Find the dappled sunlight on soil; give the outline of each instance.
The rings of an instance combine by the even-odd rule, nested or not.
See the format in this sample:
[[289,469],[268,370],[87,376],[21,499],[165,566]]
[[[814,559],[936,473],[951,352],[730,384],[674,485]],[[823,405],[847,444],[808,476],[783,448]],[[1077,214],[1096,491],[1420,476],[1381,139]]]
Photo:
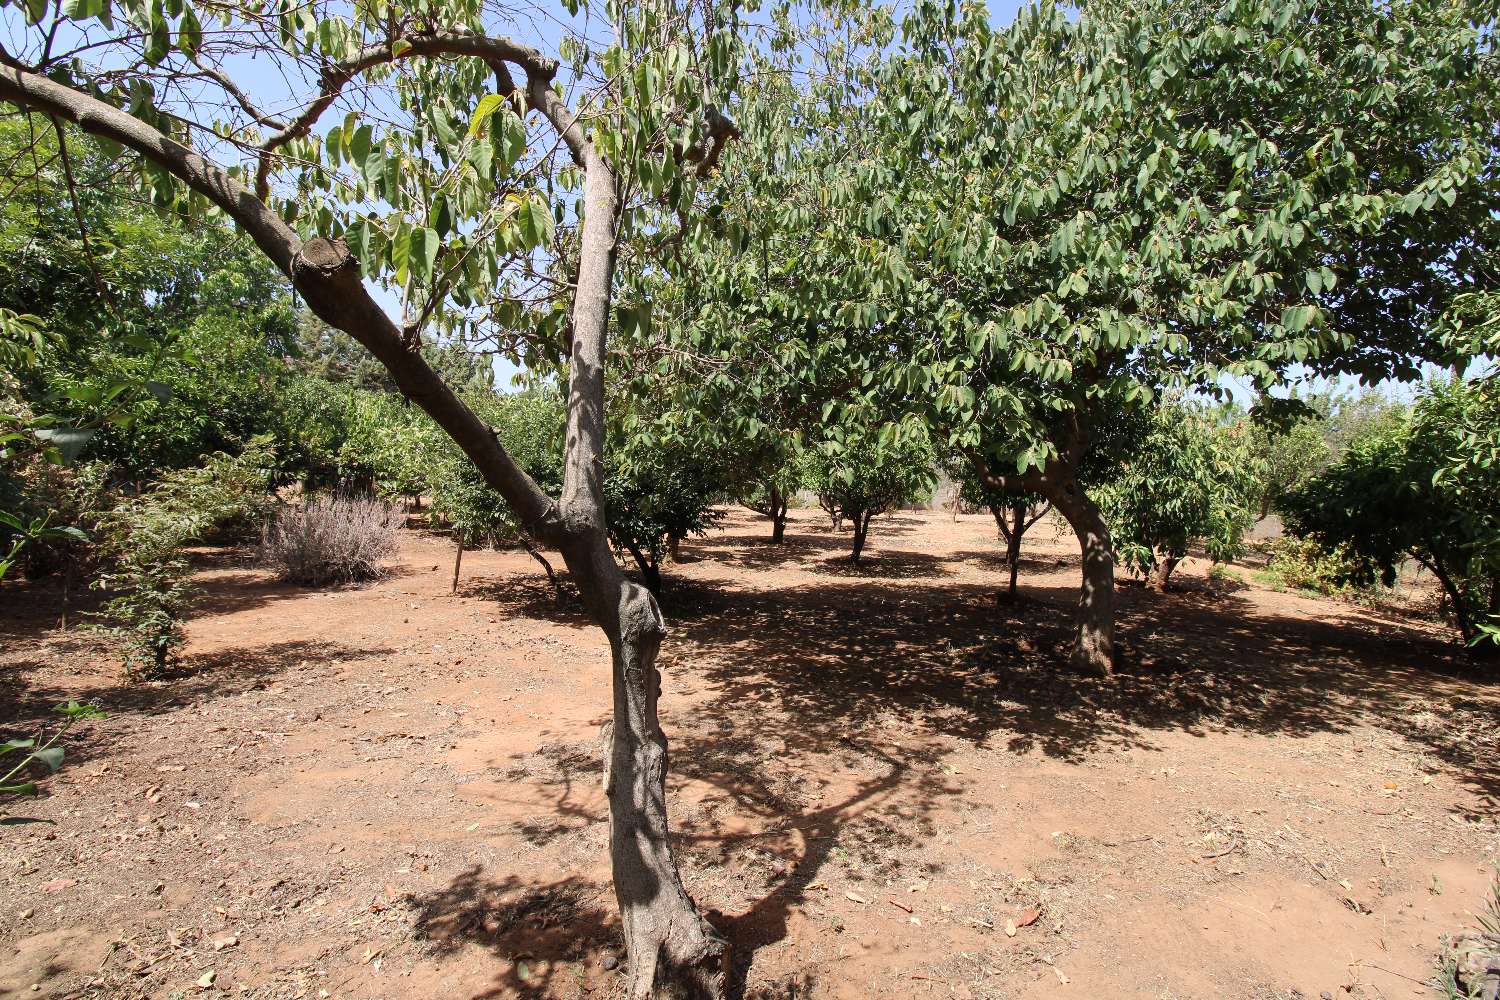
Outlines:
[[[1121,581],[1120,676],[1105,680],[1068,671],[1065,654],[1079,558],[1070,538],[1047,520],[1028,535],[1018,602],[996,600],[1006,573],[990,517],[910,511],[876,521],[862,565],[818,512],[794,510],[785,545],[768,545],[769,523],[737,509],[709,537],[686,542],[684,563],[666,566],[663,719],[671,743],[670,806],[687,887],[735,946],[734,993],[748,997],[1199,998],[1398,997],[1430,974],[1439,935],[1466,924],[1500,850],[1500,695],[1419,618],[1269,591],[1243,571],[1210,581],[1200,560],[1187,560],[1167,595]],[[233,550],[203,553],[204,602],[177,675],[153,685],[122,686],[110,658],[86,632],[56,629],[60,595],[50,583],[5,587],[0,628],[0,728],[24,733],[64,697],[99,699],[112,714],[81,733],[47,796],[12,811],[36,822],[7,826],[6,876],[0,883],[0,996],[158,997],[219,992],[253,998],[609,997],[620,989],[620,940],[607,863],[599,730],[610,710],[606,649],[566,586],[558,596],[524,552],[468,553],[456,596],[446,539],[410,531],[393,574],[368,587],[314,592],[276,583]]]

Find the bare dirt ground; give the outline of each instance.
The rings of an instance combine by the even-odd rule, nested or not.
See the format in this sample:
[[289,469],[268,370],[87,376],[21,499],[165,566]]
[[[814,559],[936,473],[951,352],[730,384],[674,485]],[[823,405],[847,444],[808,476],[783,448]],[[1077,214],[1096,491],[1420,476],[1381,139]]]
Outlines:
[[[769,547],[763,521],[737,510],[669,570],[663,709],[672,748],[671,809],[688,886],[736,946],[735,989],[749,997],[1198,998],[1390,998],[1423,994],[1440,934],[1467,925],[1500,856],[1500,688],[1472,673],[1421,621],[1275,592],[1244,579],[1211,583],[1193,560],[1167,596],[1121,584],[1122,675],[1112,682],[1068,673],[1061,658],[1076,581],[1077,549],[1045,522],[1027,540],[1022,603],[996,606],[1004,570],[989,517],[906,513],[878,521],[865,567],[841,562],[847,545],[815,512],[796,511],[784,548]],[[0,595],[0,732],[25,733],[60,699],[99,699],[111,716],[80,731],[46,797],[10,809],[37,822],[0,827],[0,996],[43,997],[451,998],[612,996],[620,986],[597,737],[610,703],[604,643],[572,605],[556,603],[524,553],[469,553],[459,596],[449,596],[451,550],[442,538],[411,532],[390,577],[362,589],[308,591],[273,582],[237,549],[203,553],[205,597],[179,675],[159,684],[124,686],[109,655],[79,630],[58,631],[55,584],[10,585]]]

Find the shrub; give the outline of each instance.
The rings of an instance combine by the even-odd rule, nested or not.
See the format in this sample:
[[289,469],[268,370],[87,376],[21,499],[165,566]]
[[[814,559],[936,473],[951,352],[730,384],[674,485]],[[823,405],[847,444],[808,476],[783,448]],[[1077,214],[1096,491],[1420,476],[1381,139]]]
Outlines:
[[112,595],[98,615],[99,629],[120,643],[127,675],[134,677],[160,676],[174,652],[184,641],[182,626],[197,591],[189,582],[190,568],[184,547],[225,526],[259,519],[268,501],[267,489],[273,460],[268,438],[253,440],[240,455],[214,454],[199,468],[175,470],[167,474],[153,490],[124,500],[98,517],[99,553],[107,568],[91,585]]
[[828,428],[822,441],[805,453],[806,484],[818,494],[820,504],[837,523],[848,519],[854,532],[850,562],[859,563],[871,519],[909,504],[920,503],[930,497],[936,480],[934,450],[925,432],[906,425],[879,426],[871,424],[851,423]]
[[1401,565],[1412,559],[1433,574],[1442,587],[1444,609],[1456,624],[1460,639],[1478,655],[1500,656],[1500,646],[1490,641],[1487,626],[1500,611],[1500,521],[1493,498],[1500,493],[1500,442],[1493,429],[1500,421],[1500,385],[1490,380],[1428,382],[1410,409],[1390,416],[1351,444],[1337,463],[1285,497],[1286,524],[1290,533],[1317,541],[1326,551],[1347,550],[1349,583],[1393,585]]
[[372,579],[380,574],[380,561],[397,551],[397,532],[404,516],[392,506],[374,498],[323,496],[313,498],[301,506],[281,511],[263,530],[261,558],[282,579],[309,586],[357,582]]
[[1272,540],[1268,547],[1270,555],[1264,574],[1272,584],[1285,589],[1309,591],[1325,595],[1341,594],[1359,588],[1350,583],[1353,573],[1350,554],[1342,546],[1329,550],[1315,540],[1288,536]]

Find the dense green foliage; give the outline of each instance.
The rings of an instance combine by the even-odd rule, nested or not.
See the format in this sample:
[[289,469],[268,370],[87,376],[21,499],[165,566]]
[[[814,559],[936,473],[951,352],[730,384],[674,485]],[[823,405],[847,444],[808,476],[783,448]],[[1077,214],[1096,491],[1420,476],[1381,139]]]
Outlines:
[[936,480],[936,456],[923,428],[908,425],[880,427],[851,422],[827,427],[821,440],[806,451],[806,486],[817,494],[820,503],[838,524],[847,521],[854,533],[850,561],[860,562],[872,518],[928,499]]
[[98,616],[101,630],[116,641],[122,652],[127,674],[138,678],[162,675],[184,638],[182,627],[197,592],[189,577],[191,568],[185,547],[215,531],[258,524],[267,506],[272,457],[267,440],[250,442],[238,455],[215,453],[200,467],[171,470],[149,491],[121,498],[98,518],[99,556],[105,565],[92,584],[110,595]]
[[1093,491],[1109,525],[1118,556],[1123,563],[1161,587],[1192,544],[1201,544],[1212,562],[1231,561],[1243,552],[1245,534],[1251,526],[1263,477],[1257,475],[1250,432],[1242,423],[1220,424],[1211,413],[1181,402],[1160,406],[1152,416],[1149,429],[1117,471]]
[[1494,498],[1500,495],[1500,467],[1495,451],[1482,446],[1500,420],[1500,397],[1493,382],[1429,382],[1408,414],[1383,424],[1348,448],[1341,460],[1285,499],[1290,530],[1347,555],[1347,576],[1351,583],[1392,585],[1403,563],[1412,558],[1434,574],[1444,590],[1445,606],[1465,642],[1486,642],[1483,625],[1500,613],[1500,522]]

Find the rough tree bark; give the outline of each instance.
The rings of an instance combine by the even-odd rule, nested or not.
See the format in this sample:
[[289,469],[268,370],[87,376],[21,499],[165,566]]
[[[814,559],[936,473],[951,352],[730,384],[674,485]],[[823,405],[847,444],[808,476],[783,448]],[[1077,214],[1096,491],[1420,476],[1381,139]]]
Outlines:
[[[629,997],[720,998],[729,946],[702,917],[683,887],[669,840],[665,799],[666,741],[658,723],[656,655],[666,630],[652,594],[623,576],[609,552],[604,515],[602,475],[606,333],[617,244],[618,196],[615,174],[552,86],[558,63],[510,40],[447,31],[427,33],[368,47],[354,59],[323,74],[322,94],[294,121],[267,143],[253,192],[220,167],[118,108],[32,71],[0,49],[0,100],[70,121],[86,132],[113,140],[168,170],[227,213],[289,278],[318,318],[358,340],[389,371],[400,391],[429,414],[474,462],[488,484],[502,494],[527,533],[560,549],[590,613],[610,641],[615,714],[607,763],[614,883],[629,952]],[[502,92],[513,91],[507,63],[524,71],[527,106],[544,115],[585,173],[584,213],[575,296],[563,490],[559,502],[548,497],[502,447],[493,433],[446,385],[362,285],[358,263],[342,241],[315,238],[304,243],[267,204],[266,166],[274,146],[309,131],[349,79],[377,65],[434,54],[482,58],[501,80]],[[732,133],[720,132],[713,140],[720,144]]]
[[870,521],[873,515],[871,511],[860,511],[852,515],[851,519],[853,531],[853,542],[851,556],[851,562],[856,564],[860,563],[864,546],[867,538]]
[[1167,589],[1170,577],[1180,561],[1178,557],[1163,553],[1157,553],[1157,558],[1147,578],[1147,586],[1154,591],[1164,593]]
[[1082,558],[1082,581],[1075,623],[1075,637],[1069,660],[1075,668],[1109,676],[1113,674],[1114,644],[1114,556],[1108,527],[1099,511],[1077,480],[1076,468],[1083,446],[1075,439],[1064,457],[1049,462],[1044,472],[1032,471],[1022,475],[1006,475],[993,472],[984,457],[976,453],[969,454],[970,466],[989,488],[1012,493],[1038,492],[1063,516],[1078,537]]
[[1069,523],[1078,538],[1082,559],[1082,581],[1076,619],[1076,636],[1070,659],[1074,667],[1108,676],[1113,674],[1113,643],[1115,596],[1114,581],[1114,558],[1109,529],[1097,507],[1072,475],[1047,476],[1039,480],[1040,491]]

